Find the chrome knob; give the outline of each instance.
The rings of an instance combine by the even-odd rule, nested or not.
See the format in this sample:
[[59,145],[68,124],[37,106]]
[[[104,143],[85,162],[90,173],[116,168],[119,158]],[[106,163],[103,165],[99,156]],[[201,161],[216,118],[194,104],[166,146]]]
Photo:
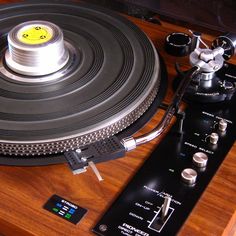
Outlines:
[[218,128],[221,132],[225,132],[227,128],[227,122],[223,119],[222,118],[219,122]]
[[213,144],[217,144],[219,139],[219,135],[216,133],[211,133],[210,138],[210,143]]
[[208,159],[208,157],[205,153],[201,152],[196,152],[193,156],[193,164],[196,166],[201,168],[206,167]]
[[184,169],[181,173],[181,177],[183,182],[187,183],[189,185],[194,185],[196,182],[197,177],[197,173],[194,169],[188,168]]

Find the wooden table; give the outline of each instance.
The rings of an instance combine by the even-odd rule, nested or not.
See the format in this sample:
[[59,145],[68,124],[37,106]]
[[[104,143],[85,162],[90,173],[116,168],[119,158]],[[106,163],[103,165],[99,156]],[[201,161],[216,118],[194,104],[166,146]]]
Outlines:
[[[97,165],[98,168],[105,180],[101,182],[98,181],[90,169],[84,174],[73,176],[66,164],[41,167],[16,167],[0,166],[0,235],[12,236],[31,235],[62,235],[79,236],[93,235],[90,231],[109,206],[116,198],[132,177],[163,137],[163,136],[127,154],[125,158]],[[232,235],[236,235],[236,161],[234,160],[236,156],[236,142],[225,160],[180,231],[179,235],[187,236]],[[186,29],[163,22],[162,26],[153,24],[129,18],[134,22],[151,38],[158,50],[165,60],[169,75],[169,85],[175,75],[174,64],[176,58],[166,54],[163,48],[164,39],[167,34],[174,31],[180,31],[187,32]],[[52,194],[57,194],[89,210],[79,224],[74,225],[46,211],[42,207]],[[161,110],[143,129],[139,134],[147,131],[153,128],[163,115]],[[184,67],[188,67],[188,58],[178,58],[178,60]],[[174,92],[169,87],[165,102],[169,102]],[[213,39],[208,34],[203,37],[208,40]]]

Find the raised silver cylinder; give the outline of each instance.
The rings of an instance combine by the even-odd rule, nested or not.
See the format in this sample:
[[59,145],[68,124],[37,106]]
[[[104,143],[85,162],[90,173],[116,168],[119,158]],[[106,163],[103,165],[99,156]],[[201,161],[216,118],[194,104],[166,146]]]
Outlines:
[[63,34],[60,28],[54,24],[50,22],[44,21],[30,21],[18,25],[11,30],[8,35],[8,48],[5,55],[5,60],[7,65],[11,70],[15,72],[23,75],[34,76],[42,76],[50,74],[55,72],[61,69],[67,62],[69,58],[69,54],[64,42]]

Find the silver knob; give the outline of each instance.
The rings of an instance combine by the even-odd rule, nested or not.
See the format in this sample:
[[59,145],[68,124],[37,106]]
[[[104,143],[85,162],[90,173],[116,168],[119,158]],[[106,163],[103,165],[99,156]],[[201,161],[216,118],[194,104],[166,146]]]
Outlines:
[[222,118],[219,122],[218,128],[221,132],[225,132],[227,128],[227,122],[223,119]]
[[217,144],[217,143],[219,139],[219,135],[216,133],[211,133],[210,138],[210,143],[213,144]]
[[183,182],[187,183],[188,185],[192,185],[196,183],[197,176],[197,172],[193,169],[189,168],[184,169],[181,173],[181,177]]
[[195,166],[202,168],[202,167],[206,167],[208,159],[208,157],[205,153],[201,152],[196,152],[193,156],[193,162]]

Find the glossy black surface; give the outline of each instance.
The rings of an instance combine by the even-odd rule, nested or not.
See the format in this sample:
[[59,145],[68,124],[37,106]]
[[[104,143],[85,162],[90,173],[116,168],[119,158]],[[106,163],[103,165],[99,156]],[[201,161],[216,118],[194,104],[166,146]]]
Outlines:
[[164,18],[174,21],[191,24],[207,28],[211,30],[216,30],[222,32],[236,32],[236,21],[235,17],[236,11],[236,2],[233,0],[193,0],[189,1],[183,0],[173,0],[169,1],[163,0],[117,0],[113,1],[107,0],[90,0],[90,2],[110,8],[116,10],[124,12],[127,14],[139,17],[139,18],[150,19],[155,13]]

